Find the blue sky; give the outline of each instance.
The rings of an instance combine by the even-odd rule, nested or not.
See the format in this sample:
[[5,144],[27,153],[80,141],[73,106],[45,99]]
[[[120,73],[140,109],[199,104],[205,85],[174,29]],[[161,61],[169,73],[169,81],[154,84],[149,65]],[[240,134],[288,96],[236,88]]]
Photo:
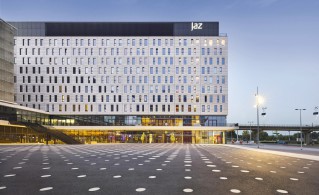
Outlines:
[[293,108],[304,108],[308,110],[303,112],[303,123],[312,124],[319,124],[319,119],[312,115],[315,106],[319,106],[319,64],[318,60],[319,54],[319,1],[315,0],[210,0],[118,0],[111,1],[106,0],[0,0],[0,18],[9,21],[220,21],[220,33],[227,33],[229,38],[229,109],[228,122],[246,123],[250,121],[256,122],[256,109],[254,109],[256,88],[258,84],[260,93],[266,99],[263,106],[267,107],[267,116],[260,119],[262,124],[299,124],[299,113]]

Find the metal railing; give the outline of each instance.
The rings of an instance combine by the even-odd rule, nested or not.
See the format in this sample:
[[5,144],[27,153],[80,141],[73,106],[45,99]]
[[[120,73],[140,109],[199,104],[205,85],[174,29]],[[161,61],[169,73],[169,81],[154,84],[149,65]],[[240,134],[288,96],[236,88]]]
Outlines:
[[[298,124],[261,124],[258,126],[263,127],[295,127],[300,128],[300,125]],[[247,127],[252,126],[250,127],[255,127],[258,125],[256,124],[238,124],[239,127]],[[308,128],[319,127],[318,125],[302,125],[303,128]]]

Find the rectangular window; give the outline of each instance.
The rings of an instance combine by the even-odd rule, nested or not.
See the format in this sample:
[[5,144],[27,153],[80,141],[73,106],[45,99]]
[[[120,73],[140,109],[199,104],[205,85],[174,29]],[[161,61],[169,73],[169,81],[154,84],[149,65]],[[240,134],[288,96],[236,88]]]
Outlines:
[[205,67],[202,67],[201,70],[201,74],[205,74]]

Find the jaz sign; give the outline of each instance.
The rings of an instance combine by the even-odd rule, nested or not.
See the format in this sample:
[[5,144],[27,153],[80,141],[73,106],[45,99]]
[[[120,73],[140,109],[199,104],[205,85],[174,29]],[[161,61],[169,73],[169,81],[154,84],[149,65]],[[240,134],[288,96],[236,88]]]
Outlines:
[[202,30],[203,28],[203,23],[198,23],[192,22],[191,25],[191,31],[196,30]]

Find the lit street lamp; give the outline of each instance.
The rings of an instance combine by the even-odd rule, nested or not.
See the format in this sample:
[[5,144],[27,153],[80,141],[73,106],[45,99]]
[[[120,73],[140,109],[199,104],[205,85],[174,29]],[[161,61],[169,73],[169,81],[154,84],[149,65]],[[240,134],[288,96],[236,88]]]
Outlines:
[[301,118],[302,114],[301,116],[302,112],[303,111],[307,109],[296,109],[294,110],[299,110],[300,112],[300,134],[301,148],[302,151],[302,138],[303,140],[302,135],[302,116]]
[[259,149],[259,108],[260,104],[264,101],[263,100],[261,96],[259,96],[258,91],[258,86],[257,89],[257,93],[255,94],[256,98],[256,102],[257,114],[257,143]]

